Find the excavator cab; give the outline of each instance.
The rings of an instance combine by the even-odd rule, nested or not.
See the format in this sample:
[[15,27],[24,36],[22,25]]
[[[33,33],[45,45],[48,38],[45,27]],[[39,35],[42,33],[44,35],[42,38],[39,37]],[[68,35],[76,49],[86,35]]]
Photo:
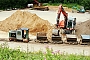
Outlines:
[[74,17],[69,17],[67,23],[67,28],[72,28],[73,30],[76,24],[76,18]]
[[[75,34],[75,30],[74,28],[76,24],[76,18],[75,17],[69,17],[67,21],[66,30],[68,30],[68,32],[65,32],[66,34]],[[69,33],[68,33],[69,32]]]

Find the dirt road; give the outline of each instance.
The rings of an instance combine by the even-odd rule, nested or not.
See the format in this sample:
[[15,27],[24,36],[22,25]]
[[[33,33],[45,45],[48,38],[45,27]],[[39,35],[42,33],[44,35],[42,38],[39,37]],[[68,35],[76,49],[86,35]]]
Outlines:
[[[84,45],[72,45],[58,44],[46,44],[32,43],[31,42],[29,43],[13,42],[8,42],[6,43],[10,46],[9,47],[14,49],[15,48],[21,47],[19,48],[22,50],[28,51],[27,50],[27,45],[29,50],[30,51],[34,51],[32,50],[36,51],[41,50],[45,51],[45,47],[48,46],[51,48],[53,48],[54,51],[59,50],[60,50],[60,52],[68,53],[69,54],[73,53],[74,54],[81,54],[90,55],[90,46]],[[42,11],[28,10],[22,10],[25,11],[29,11],[29,12],[37,14],[37,15],[43,19],[47,20],[53,24],[57,23],[56,22],[56,20],[57,12],[55,11]],[[90,14],[85,13],[81,14],[83,13],[70,13],[69,11],[68,15],[71,16],[76,17],[77,21],[78,22],[82,22],[87,20],[90,19]],[[13,11],[6,11],[0,12],[0,21],[2,21],[8,17],[15,12],[17,11],[15,10]],[[9,33],[5,32],[0,31],[0,38],[8,38],[8,34]],[[0,44],[5,43],[5,41],[0,41]],[[63,16],[62,18],[63,15],[61,15],[61,19],[63,19]],[[30,36],[30,38],[34,39],[33,38],[33,37]]]

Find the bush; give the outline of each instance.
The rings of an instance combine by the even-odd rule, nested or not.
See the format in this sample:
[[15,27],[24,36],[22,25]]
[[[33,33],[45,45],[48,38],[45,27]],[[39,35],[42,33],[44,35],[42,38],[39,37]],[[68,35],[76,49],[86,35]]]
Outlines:
[[82,5],[86,8],[84,9],[90,10],[90,0],[84,0],[81,2],[81,6]]
[[68,54],[60,53],[60,50],[54,51],[53,50],[51,47],[50,49],[48,45],[46,48],[46,52],[42,52],[41,50],[39,51],[34,52],[36,51],[33,52],[21,52],[20,49],[14,49],[16,50],[10,49],[9,48],[7,45],[8,44],[2,44],[0,47],[0,60],[90,60],[90,56],[79,55],[69,54],[71,55]]

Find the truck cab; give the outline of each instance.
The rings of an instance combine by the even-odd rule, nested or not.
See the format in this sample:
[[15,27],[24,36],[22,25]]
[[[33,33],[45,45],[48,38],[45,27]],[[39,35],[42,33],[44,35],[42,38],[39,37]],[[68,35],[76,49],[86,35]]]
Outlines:
[[10,30],[9,33],[9,41],[14,40],[20,40],[25,42],[29,42],[29,29],[27,28],[19,28],[21,29],[14,30]]

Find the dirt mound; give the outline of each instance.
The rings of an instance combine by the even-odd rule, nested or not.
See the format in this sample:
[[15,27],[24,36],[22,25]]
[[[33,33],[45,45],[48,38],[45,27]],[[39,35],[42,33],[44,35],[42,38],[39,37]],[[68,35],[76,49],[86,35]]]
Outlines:
[[16,29],[24,27],[29,28],[30,32],[30,33],[35,34],[38,32],[47,32],[51,26],[50,27],[50,23],[46,20],[44,20],[39,17],[35,14],[29,13],[31,12],[23,11],[18,11],[20,10],[17,11],[9,17],[4,20],[5,21],[0,22],[0,30],[8,32],[10,28],[12,30],[16,30]]
[[90,20],[86,20],[88,21],[82,22],[81,23],[76,25],[75,30],[76,28],[76,33],[77,35],[86,34],[90,34]]

